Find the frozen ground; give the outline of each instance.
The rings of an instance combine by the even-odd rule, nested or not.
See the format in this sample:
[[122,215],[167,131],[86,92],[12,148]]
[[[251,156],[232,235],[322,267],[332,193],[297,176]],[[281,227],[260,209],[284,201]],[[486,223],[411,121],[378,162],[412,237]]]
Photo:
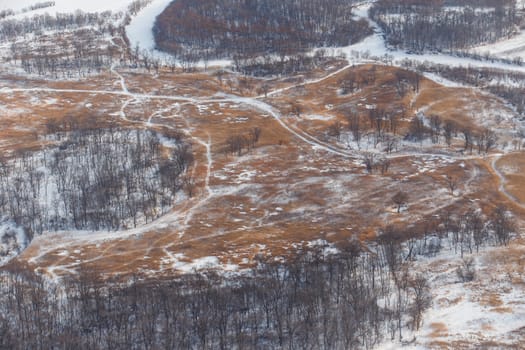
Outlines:
[[150,52],[154,51],[156,55],[160,55],[167,60],[168,56],[155,50],[155,42],[152,30],[154,24],[157,16],[161,14],[164,9],[170,4],[172,0],[154,0],[138,13],[136,17],[133,18],[130,24],[126,29],[126,33],[130,41],[130,44],[134,47],[138,45],[141,49]]
[[[153,0],[150,4],[143,9],[133,18],[131,22],[126,28],[126,33],[129,39],[132,48],[139,47],[141,51],[146,52],[150,56],[166,62],[176,61],[168,54],[157,50],[153,33],[153,27],[156,19],[173,0]],[[201,61],[197,65],[198,67],[213,66],[228,66],[231,64],[231,60],[214,60],[205,63]]]
[[[80,10],[87,12],[94,12],[115,11],[124,10],[133,0],[93,0],[85,1],[63,0],[53,0],[55,4],[54,6],[33,11],[26,12],[26,15],[30,15],[46,13],[54,14],[55,13],[68,13]],[[30,6],[45,2],[44,0],[2,0],[0,3],[0,10],[12,9],[17,13],[19,13]]]
[[525,307],[522,301],[524,291],[523,284],[523,272],[514,256],[522,254],[523,246],[519,245],[508,252],[510,248],[490,248],[473,255],[475,263],[476,277],[472,282],[461,282],[455,272],[462,261],[459,255],[445,251],[434,258],[424,258],[414,263],[414,270],[423,273],[430,281],[433,300],[432,306],[425,312],[423,325],[417,332],[407,332],[402,343],[398,340],[388,341],[376,347],[376,350],[387,350],[402,349],[413,350],[441,348],[446,349],[478,349],[482,348],[517,349],[516,344],[520,344],[519,337],[520,331],[525,325]]
[[[354,12],[356,17],[366,19],[374,29],[374,34],[365,39],[361,42],[347,47],[339,48],[334,48],[334,50],[344,53],[351,61],[358,63],[373,57],[381,59],[392,64],[400,64],[403,60],[408,59],[420,62],[429,62],[457,67],[460,66],[466,67],[468,66],[480,68],[492,68],[520,72],[525,73],[525,67],[521,66],[497,62],[483,61],[461,57],[457,57],[445,54],[412,54],[399,50],[391,50],[386,47],[382,32],[378,25],[368,17],[368,11],[372,4],[364,4],[357,7]],[[511,44],[515,45],[525,45],[523,41],[524,37],[520,36],[521,37]],[[511,48],[510,44],[505,47]]]
[[491,44],[483,45],[473,48],[471,51],[475,52],[482,55],[486,53],[497,57],[514,59],[517,58],[525,59],[525,32],[522,31],[517,34],[509,39],[501,40],[495,43]]
[[[139,260],[153,259],[156,244],[163,247],[162,268],[186,271],[211,267],[233,270],[237,268],[235,264],[226,264],[214,255],[190,257],[176,252],[182,248],[176,244],[178,239],[189,245],[197,245],[202,241],[227,241],[226,235],[233,232],[238,240],[245,229],[254,236],[265,230],[270,231],[274,223],[270,218],[286,223],[287,212],[292,209],[304,215],[308,208],[286,208],[291,194],[300,193],[301,187],[324,181],[340,194],[338,205],[352,207],[353,201],[364,197],[358,197],[359,187],[347,192],[352,174],[347,178],[329,175],[331,179],[309,177],[303,181],[298,180],[273,198],[259,199],[249,207],[238,203],[231,207],[226,198],[237,195],[240,202],[245,189],[250,189],[255,199],[266,178],[273,171],[284,173],[294,168],[275,170],[276,164],[270,169],[262,167],[256,172],[250,166],[244,169],[241,161],[232,165],[232,174],[219,177],[224,171],[224,156],[218,154],[217,135],[212,138],[207,135],[194,136],[196,150],[201,156],[203,190],[188,205],[140,229],[117,232],[60,232],[36,238],[32,245],[36,252],[29,262],[39,263],[59,251],[58,258],[63,259],[48,269],[49,275],[74,272],[81,260],[65,261],[69,257],[80,257],[76,250],[95,251],[94,256],[81,262],[92,262],[104,259],[115,260],[108,252],[119,252],[119,245],[127,241],[130,249],[137,249]],[[489,258],[494,251],[486,251],[477,258],[478,269],[487,273],[472,283],[458,283],[454,272],[460,260],[457,256],[445,256],[417,262],[418,268],[430,276],[435,303],[426,314],[423,328],[414,334],[407,334],[406,340],[415,339],[406,349],[427,349],[432,341],[453,341],[467,338],[476,341],[508,338],[510,332],[525,325],[525,308],[519,303],[524,291],[513,288],[505,279],[503,264],[489,274],[487,270],[494,266]],[[321,171],[329,168],[331,161],[337,166],[352,164],[348,161],[336,163],[337,158],[354,159],[357,154],[320,140],[290,124],[285,114],[259,96],[254,98],[240,97],[225,94],[202,98],[185,95],[163,95],[145,92],[132,85],[128,88],[126,77],[118,74],[115,67],[111,70],[118,77],[115,90],[61,88],[11,89],[7,87],[1,93],[7,95],[23,93],[67,95],[71,94],[94,95],[124,100],[119,114],[124,121],[129,121],[126,113],[131,114],[130,101],[157,101],[169,104],[193,105],[205,115],[210,104],[220,102],[241,105],[248,110],[267,114],[277,129],[281,129],[298,140],[306,165],[315,170],[317,165],[308,163],[317,152],[323,158]],[[377,25],[376,33],[360,43],[346,48],[333,48],[347,54],[350,63],[374,62],[378,59],[395,64],[406,58],[458,66],[496,67],[525,72],[525,68],[441,55],[410,55],[400,51],[388,51]],[[155,51],[151,28],[156,17],[170,2],[166,0],[155,0],[133,19],[127,31],[132,46],[137,45],[151,54],[165,56]],[[56,0],[55,12],[65,12],[80,9],[86,11],[119,10],[127,6],[130,0],[80,2]],[[227,227],[221,232],[207,225],[217,224],[213,219],[213,209],[219,203],[221,211],[229,210],[232,217],[236,211],[245,216],[260,209],[261,203],[268,205],[260,215],[258,226],[249,227],[255,220],[232,218],[238,221],[237,226]],[[180,231],[180,236],[172,237],[170,242],[162,245],[156,241],[163,239],[163,233],[149,238],[148,252],[137,243],[145,233],[157,229],[161,231],[166,229]],[[497,309],[482,302],[483,288],[496,290],[502,306],[513,309]],[[13,8],[18,11],[38,1],[7,1],[0,2],[0,9]],[[331,120],[331,114],[310,113],[303,118],[320,122]],[[459,86],[434,74],[426,74],[427,78],[449,87]],[[292,93],[299,84],[267,93],[271,97]],[[318,217],[307,217],[313,221],[327,219],[314,201],[311,207]],[[345,68],[321,79],[308,81],[300,85],[320,83],[342,72]],[[367,17],[368,5],[362,5],[356,13],[357,17]],[[148,127],[154,127],[157,119],[152,113],[148,121],[139,122]],[[382,345],[381,349],[399,349],[402,345],[396,342]],[[186,230],[192,224],[202,236],[192,237]],[[430,161],[421,167],[430,175],[435,163]],[[244,185],[227,186],[229,177],[238,179]],[[247,156],[242,160],[256,167],[256,157]],[[476,183],[481,177],[474,171],[470,182]],[[445,204],[457,199],[444,193]],[[261,158],[271,158],[268,154],[262,152]],[[438,202],[444,199],[435,197],[431,201]],[[431,192],[424,200],[428,200],[435,192]],[[51,8],[37,11],[51,12]],[[176,119],[175,114],[165,118]],[[437,332],[438,327],[446,331]],[[337,205],[329,210],[336,211]],[[236,178],[236,170],[241,172]],[[217,202],[220,197],[224,202]]]

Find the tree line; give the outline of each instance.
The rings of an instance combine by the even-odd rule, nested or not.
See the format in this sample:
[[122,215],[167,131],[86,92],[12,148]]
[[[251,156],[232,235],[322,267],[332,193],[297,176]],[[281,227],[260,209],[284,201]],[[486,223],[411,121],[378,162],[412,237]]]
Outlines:
[[328,55],[326,49],[319,49],[312,55],[301,53],[291,54],[285,57],[276,57],[269,54],[262,54],[256,57],[249,57],[241,55],[237,55],[233,56],[233,62],[232,66],[233,70],[241,73],[244,75],[249,75],[258,77],[277,76],[287,76],[310,71],[321,65],[332,63],[338,59],[343,57],[335,57],[332,55]]

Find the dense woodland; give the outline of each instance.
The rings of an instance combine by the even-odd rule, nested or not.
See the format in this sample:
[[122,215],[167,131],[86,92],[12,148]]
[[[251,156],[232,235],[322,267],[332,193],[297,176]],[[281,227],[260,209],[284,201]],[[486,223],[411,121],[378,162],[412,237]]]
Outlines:
[[344,46],[357,42],[372,32],[366,20],[355,21],[352,17],[352,1],[342,0],[207,0],[200,1],[176,0],[157,19],[154,30],[157,45],[160,49],[174,54],[181,60],[204,59],[240,56],[251,57],[269,54],[275,54],[283,56],[292,55],[310,48],[325,46]]
[[422,256],[433,256],[443,249],[454,251],[465,258],[456,271],[451,272],[460,284],[476,279],[476,270],[470,255],[485,245],[508,244],[514,228],[505,208],[498,207],[487,217],[476,211],[461,213],[444,212],[438,222],[428,222],[419,228],[404,229],[388,226],[365,248],[355,241],[343,241],[337,245],[338,253],[328,253],[325,243],[301,248],[295,256],[288,256],[286,264],[259,259],[255,268],[240,275],[228,276],[206,273],[187,274],[179,277],[151,279],[134,278],[124,285],[113,281],[103,281],[97,273],[82,268],[75,279],[67,279],[57,285],[29,272],[11,267],[0,274],[2,292],[0,296],[0,348],[5,349],[239,349],[369,349],[386,339],[407,340],[409,331],[419,329],[424,322],[423,313],[432,303],[430,284],[425,276],[415,272],[411,262]]
[[390,46],[405,49],[419,53],[426,51],[453,51],[459,49],[465,49],[479,44],[492,42],[512,34],[521,21],[516,12],[515,0],[488,1],[453,1],[437,0],[433,1],[421,0],[380,0],[374,4],[370,11],[371,17],[380,25]]
[[272,57],[267,55],[260,57],[246,57],[234,56],[232,69],[245,75],[249,75],[259,77],[263,77],[283,75],[291,75],[305,73],[324,65],[337,64],[339,59],[345,57],[331,56],[327,55],[326,50],[322,49],[316,51],[313,55],[301,54],[300,53],[288,56],[284,58]]
[[130,130],[120,128],[98,129],[72,128],[66,124],[49,123],[48,127],[52,132],[47,140],[57,145],[39,152],[26,152],[11,159],[0,160],[0,217],[8,219],[26,230],[29,240],[34,235],[44,232],[70,229],[93,230],[115,230],[127,227],[133,227],[156,219],[172,207],[176,196],[188,180],[185,174],[193,159],[190,146],[176,135],[170,141],[169,149],[161,144],[166,138],[150,131]]

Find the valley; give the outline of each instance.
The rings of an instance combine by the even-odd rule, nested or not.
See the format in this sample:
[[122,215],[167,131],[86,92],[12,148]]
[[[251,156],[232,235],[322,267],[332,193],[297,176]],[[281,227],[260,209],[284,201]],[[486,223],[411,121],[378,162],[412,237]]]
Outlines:
[[[161,281],[208,273],[242,279],[260,266],[292,262],[305,251],[316,251],[327,264],[330,256],[349,252],[348,244],[359,246],[363,259],[379,259],[391,290],[372,304],[394,307],[396,296],[406,292],[406,305],[418,295],[414,287],[401,288],[397,271],[411,270],[406,279],[424,275],[433,302],[420,310],[423,322],[415,321],[403,332],[394,327],[366,346],[381,349],[413,348],[460,349],[487,347],[519,348],[523,338],[523,239],[525,204],[523,181],[525,125],[520,94],[524,88],[524,67],[504,50],[502,56],[483,59],[444,52],[415,53],[388,46],[383,29],[367,15],[374,2],[355,3],[351,9],[356,23],[367,23],[372,34],[349,46],[318,48],[284,57],[230,59],[223,57],[195,58],[170,56],[154,49],[152,30],[156,16],[169,4],[162,0],[113,3],[104,13],[101,3],[82,9],[99,15],[81,16],[60,29],[19,35],[0,44],[0,138],[2,198],[2,272],[32,271],[55,286],[85,276],[117,285],[134,279]],[[63,181],[88,171],[72,161],[76,157],[102,157],[114,148],[119,160],[95,168],[116,170],[99,178],[88,175],[84,197],[73,190],[61,191],[60,175],[52,176],[47,159],[67,149],[70,155],[51,163],[68,174]],[[110,209],[97,211],[97,197],[88,196],[100,183],[109,193],[121,189]],[[456,274],[470,256],[474,262],[476,279],[462,281]],[[7,31],[7,22],[23,17],[21,4],[13,13],[0,20],[0,36]],[[401,270],[393,269],[387,253],[388,242],[394,242]],[[97,218],[113,211],[98,230],[87,218]],[[56,0],[50,9],[70,11],[65,2]],[[116,185],[120,175],[137,174]],[[475,86],[469,72],[474,71],[480,82]],[[449,73],[454,69],[467,69],[464,75]],[[33,221],[29,228],[18,224],[27,219]],[[103,153],[86,152],[107,145]],[[21,205],[31,198],[38,206]],[[504,98],[513,92],[518,98]]]

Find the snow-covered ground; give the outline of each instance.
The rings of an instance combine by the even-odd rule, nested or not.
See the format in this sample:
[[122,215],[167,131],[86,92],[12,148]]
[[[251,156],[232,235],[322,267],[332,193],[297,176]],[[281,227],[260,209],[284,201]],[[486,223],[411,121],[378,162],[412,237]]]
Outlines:
[[[55,13],[71,13],[80,10],[87,12],[93,12],[116,11],[123,10],[134,0],[110,0],[112,1],[102,0],[76,1],[72,0],[54,0],[55,5],[54,6],[27,12],[25,14],[29,16],[30,15],[46,13],[54,14]],[[10,9],[15,11],[15,13],[19,13],[31,6],[45,2],[44,0],[2,0],[0,3],[0,11]]]
[[[521,327],[525,327],[525,308],[520,305],[514,306],[514,312],[510,313],[493,310],[477,302],[478,294],[475,293],[476,283],[458,283],[454,271],[460,260],[457,256],[442,256],[433,260],[423,261],[419,267],[423,271],[432,271],[436,263],[442,260],[440,271],[431,273],[432,290],[435,302],[425,315],[425,325],[416,335],[417,341],[405,349],[424,349],[432,339],[437,323],[445,326],[448,333],[439,340],[462,339],[483,329],[487,336],[501,339],[508,332]],[[496,63],[477,61],[472,59],[433,54],[419,55],[408,54],[401,51],[389,51],[378,27],[371,22],[377,32],[360,43],[344,48],[333,48],[334,52],[339,51],[345,53],[351,63],[367,62],[372,56],[397,65],[405,58],[422,62],[426,61],[454,66],[469,66],[499,68],[525,72],[525,67]],[[196,140],[207,150],[206,195],[188,210],[163,217],[153,223],[137,229],[119,232],[62,232],[36,238],[33,244],[54,242],[50,250],[56,250],[58,241],[64,248],[66,253],[70,243],[97,243],[101,241],[138,236],[155,227],[174,227],[183,232],[186,223],[179,222],[173,218],[185,214],[187,222],[191,218],[193,213],[208,198],[215,194],[209,186],[212,163],[210,147],[212,143]],[[132,47],[138,46],[153,56],[169,60],[167,55],[156,51],[152,30],[155,19],[169,4],[172,0],[154,0],[136,15],[126,30]],[[273,117],[288,131],[315,148],[353,159],[355,154],[331,147],[312,137],[292,128],[282,120],[280,113],[271,106],[259,100],[225,95],[216,97],[216,101],[234,102],[264,111]],[[49,12],[73,12],[78,9],[85,11],[119,11],[125,9],[132,0],[114,0],[110,1],[92,0],[88,2],[61,0],[55,0],[55,7],[24,13],[26,15]],[[211,256],[193,260],[188,263],[183,256],[175,254],[167,254],[169,258],[164,261],[166,265],[181,271],[217,267],[227,270],[236,270],[234,265],[221,265],[217,257]],[[198,105],[201,101],[187,97],[140,95],[131,95],[125,84],[124,78],[119,75],[122,91],[103,91],[99,93],[122,95],[129,95],[134,98],[168,99],[189,101]],[[525,52],[525,33],[519,36],[493,45],[489,50],[504,52],[521,49]],[[0,10],[11,8],[20,13],[25,8],[42,0],[5,0],[0,2]],[[426,74],[427,77],[444,85],[456,87],[459,85],[432,74]],[[513,292],[501,299],[504,304],[510,304],[521,297],[518,292]],[[356,16],[366,18],[369,5],[363,5],[357,9]],[[494,274],[478,281],[480,285],[491,286],[488,277],[496,279],[502,276]],[[330,116],[312,114],[304,117],[313,120],[329,120]],[[480,270],[487,269],[489,265],[482,259],[491,252],[486,252],[478,260]],[[380,349],[399,349],[401,344],[395,343],[385,344]],[[16,241],[24,241],[25,237],[16,229]],[[210,62],[210,65],[229,65],[228,61]],[[9,228],[5,225],[0,225],[0,236]],[[274,95],[287,90],[283,89],[273,91],[268,95]],[[243,173],[241,180],[246,180],[250,173]],[[49,90],[47,91],[66,92],[66,90]],[[42,249],[41,254],[45,254],[48,250]],[[509,287],[501,281],[502,287]],[[87,94],[95,92],[86,90]],[[279,206],[276,211],[283,210]],[[520,1],[525,6],[525,0]],[[148,124],[152,124],[150,117]]]
[[501,259],[501,255],[506,253],[507,247],[501,248],[489,248],[472,255],[476,272],[474,280],[470,282],[460,282],[456,272],[462,261],[461,257],[451,251],[445,251],[432,258],[422,258],[414,263],[414,270],[424,274],[429,279],[433,301],[431,307],[424,313],[423,326],[416,332],[406,332],[404,336],[405,344],[396,340],[386,341],[374,349],[378,350],[392,350],[396,349],[419,350],[433,348],[432,344],[442,343],[449,345],[442,348],[455,348],[455,342],[461,343],[468,342],[470,350],[485,343],[497,344],[493,348],[516,348],[510,345],[516,343],[513,333],[525,327],[525,306],[523,302],[523,284],[521,270],[512,259]]
[[[149,56],[164,62],[178,62],[171,55],[157,50],[153,33],[153,27],[157,18],[173,0],[154,0],[143,9],[133,18],[131,22],[126,28],[126,34],[133,49],[138,46],[141,52],[149,54]],[[227,66],[231,65],[231,60],[214,60],[207,62],[202,62],[197,63],[197,67],[214,66]]]
[[16,256],[23,250],[27,247],[28,241],[25,231],[14,223],[10,221],[0,221],[0,267]]
[[[380,59],[390,64],[399,65],[405,60],[411,60],[423,63],[428,62],[456,67],[462,66],[465,67],[488,68],[505,70],[525,73],[525,67],[500,62],[482,61],[464,57],[458,57],[445,54],[436,54],[428,53],[419,55],[405,52],[401,50],[391,50],[386,47],[384,35],[378,25],[368,17],[368,11],[372,4],[364,4],[357,7],[354,13],[357,18],[362,18],[368,21],[374,30],[374,34],[370,36],[358,43],[350,46],[333,49],[345,54],[349,61],[357,64],[372,57]],[[525,45],[522,40],[521,44]]]
[[[152,29],[156,19],[173,0],[154,0],[138,13],[132,20],[130,24],[126,29],[126,33],[133,48],[138,45],[142,50],[151,51],[155,50],[155,42]],[[155,52],[156,55],[160,55],[165,58],[165,54],[159,52]]]
[[510,38],[498,41],[495,43],[477,46],[470,51],[483,55],[487,53],[492,56],[500,58],[506,58],[511,59],[520,58],[525,61],[525,32],[521,30],[521,32]]

